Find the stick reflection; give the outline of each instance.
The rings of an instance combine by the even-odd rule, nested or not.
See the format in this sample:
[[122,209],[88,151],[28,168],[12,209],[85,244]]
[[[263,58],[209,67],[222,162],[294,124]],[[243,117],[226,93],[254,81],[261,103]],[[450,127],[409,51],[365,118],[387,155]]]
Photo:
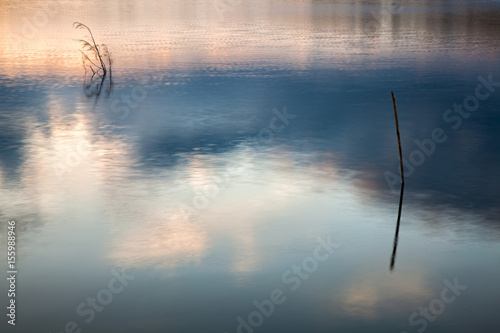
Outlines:
[[392,256],[391,257],[390,269],[391,271],[394,269],[396,256],[398,242],[398,238],[400,225],[403,198],[404,190],[404,181],[401,186],[401,190],[400,194],[399,205],[397,223],[394,240]]

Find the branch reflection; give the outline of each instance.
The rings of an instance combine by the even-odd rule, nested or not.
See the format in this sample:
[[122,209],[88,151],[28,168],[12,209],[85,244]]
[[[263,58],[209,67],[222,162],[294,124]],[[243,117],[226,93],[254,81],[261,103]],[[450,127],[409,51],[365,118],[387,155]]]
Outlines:
[[399,203],[398,215],[396,228],[393,246],[393,250],[391,258],[390,267],[391,272],[394,269],[396,256],[397,248],[398,244],[398,240],[400,224],[402,208],[404,189],[404,181],[401,186],[401,189]]

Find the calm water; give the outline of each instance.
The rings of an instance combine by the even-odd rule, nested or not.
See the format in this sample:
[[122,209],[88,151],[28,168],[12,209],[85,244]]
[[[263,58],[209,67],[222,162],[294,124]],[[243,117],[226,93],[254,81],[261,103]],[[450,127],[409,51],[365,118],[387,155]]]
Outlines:
[[[17,256],[16,328],[6,323],[7,284],[1,283],[2,332],[338,332],[498,332],[500,231],[500,3],[496,1],[403,1],[401,7],[391,6],[391,1],[350,1],[260,0],[233,2],[203,0],[141,1],[6,1],[0,1],[0,247],[7,249],[7,221],[16,220]],[[84,92],[79,39],[86,33],[71,26],[76,20],[90,26],[98,43],[106,43],[114,57],[112,87],[108,77],[99,96]],[[395,265],[390,269],[400,194],[399,163],[390,90],[397,96],[406,181]],[[1,250],[0,263],[4,283],[8,272],[6,251]]]

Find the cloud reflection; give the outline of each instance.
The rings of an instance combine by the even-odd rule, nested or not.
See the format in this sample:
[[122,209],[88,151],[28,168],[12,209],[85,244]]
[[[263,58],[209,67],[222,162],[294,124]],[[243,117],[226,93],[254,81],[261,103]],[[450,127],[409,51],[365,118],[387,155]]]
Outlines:
[[364,320],[376,320],[382,318],[390,312],[398,313],[396,306],[400,306],[405,303],[419,304],[420,301],[427,300],[433,296],[433,292],[427,285],[428,277],[424,274],[413,271],[410,275],[408,271],[396,278],[389,277],[377,274],[350,284],[343,289],[341,299],[343,311],[346,315]]
[[164,270],[173,268],[179,265],[184,265],[199,264],[206,254],[208,243],[208,238],[205,231],[200,227],[190,223],[181,221],[165,221],[164,219],[146,215],[141,218],[141,220],[136,223],[140,226],[123,232],[116,236],[111,245],[111,249],[108,257],[121,267],[134,268],[152,268]]

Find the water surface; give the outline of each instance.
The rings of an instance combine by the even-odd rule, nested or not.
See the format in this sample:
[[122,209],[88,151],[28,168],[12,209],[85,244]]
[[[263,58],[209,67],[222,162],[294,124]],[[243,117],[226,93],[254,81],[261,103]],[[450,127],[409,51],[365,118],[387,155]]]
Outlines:
[[[7,220],[18,222],[18,316],[15,331],[62,332],[72,320],[84,332],[304,332],[340,331],[345,332],[498,332],[499,278],[500,85],[484,86],[484,81],[500,82],[500,4],[496,1],[404,1],[399,9],[387,1],[244,1],[220,7],[218,1],[42,1],[0,1],[0,215],[2,222],[0,246],[6,248]],[[78,41],[86,32],[71,27],[76,20],[91,27],[97,42],[107,44],[114,58],[112,91],[86,96]],[[390,270],[400,191],[399,167],[391,89],[397,96],[406,181],[395,268]],[[130,278],[122,290],[105,299],[111,282],[123,270]],[[282,292],[271,314],[253,304],[266,304],[275,290]],[[452,295],[447,282],[468,286]],[[475,111],[454,111],[454,106],[466,103]],[[105,302],[93,310],[87,297]],[[442,142],[429,143],[436,128]],[[7,272],[6,255],[2,252],[0,268]],[[442,302],[443,289],[447,297],[456,296],[452,302]],[[429,319],[419,312],[431,305]],[[6,300],[7,288],[2,283],[0,293]]]

